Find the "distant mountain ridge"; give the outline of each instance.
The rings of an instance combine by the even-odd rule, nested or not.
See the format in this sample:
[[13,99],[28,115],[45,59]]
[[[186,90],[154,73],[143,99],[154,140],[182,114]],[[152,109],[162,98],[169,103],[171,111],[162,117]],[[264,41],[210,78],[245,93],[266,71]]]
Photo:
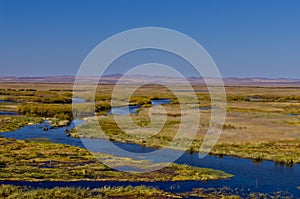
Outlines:
[[[286,86],[300,86],[300,79],[290,78],[249,78],[231,77],[222,78],[225,85],[240,86],[252,85],[255,86],[267,86],[265,85],[274,86],[279,85]],[[101,83],[117,83],[122,76],[122,83],[132,83],[143,82],[147,80],[151,80],[155,83],[178,83],[182,82],[182,79],[177,77],[156,76],[146,75],[138,75],[124,76],[121,74],[114,74],[110,75],[102,76],[100,80]],[[26,82],[49,83],[72,83],[76,80],[76,76],[36,76],[32,77],[28,76],[21,77],[15,76],[0,76],[0,83],[9,82]],[[205,84],[203,77],[187,77],[186,79],[191,83]],[[79,79],[83,81],[94,81],[99,79],[95,76],[91,76],[89,77],[80,77]],[[207,78],[213,81],[217,79],[211,78]]]

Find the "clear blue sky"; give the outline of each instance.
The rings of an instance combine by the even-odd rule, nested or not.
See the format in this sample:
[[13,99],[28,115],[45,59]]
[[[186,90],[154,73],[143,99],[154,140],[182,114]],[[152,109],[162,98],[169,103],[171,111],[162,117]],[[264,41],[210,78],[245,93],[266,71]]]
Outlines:
[[79,1],[71,0],[18,0],[0,0],[0,75],[34,76],[43,75],[75,75],[81,63],[87,54],[99,43],[108,37],[125,30],[138,27],[155,26],[173,29],[189,35],[205,47],[217,64],[223,76],[248,77],[275,77],[300,78],[300,1],[294,0],[246,0],[242,1],[236,0],[217,1],[213,0],[202,1],[150,0],[114,0],[104,1],[83,0]]

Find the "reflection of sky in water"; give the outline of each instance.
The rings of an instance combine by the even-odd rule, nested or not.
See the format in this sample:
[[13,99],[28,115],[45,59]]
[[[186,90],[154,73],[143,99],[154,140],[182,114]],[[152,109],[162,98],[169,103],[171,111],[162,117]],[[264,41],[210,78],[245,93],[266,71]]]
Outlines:
[[[197,153],[193,154],[185,153],[175,162],[181,164],[185,164],[193,166],[217,169],[233,174],[235,176],[230,180],[207,181],[207,186],[213,187],[228,186],[232,188],[236,187],[241,189],[245,188],[249,188],[251,192],[257,191],[264,192],[274,192],[280,190],[286,190],[293,193],[296,197],[300,195],[300,191],[295,186],[299,186],[300,172],[300,165],[295,163],[292,167],[282,166],[278,165],[270,161],[266,161],[255,163],[251,160],[247,159],[226,156],[222,158],[214,156],[208,156],[200,160]],[[64,131],[66,127],[51,129],[45,132],[42,128],[46,126],[50,127],[49,123],[45,122],[44,123],[30,126],[27,126],[15,131],[1,134],[4,137],[19,139],[21,140],[33,138],[47,138],[51,141],[58,143],[62,143],[82,147],[84,147],[80,139],[78,138],[67,137]],[[106,153],[118,156],[122,156],[123,155],[111,148],[107,144],[108,140],[100,139],[83,138],[84,142],[88,144],[91,151]],[[131,158],[138,159],[143,159],[146,157],[141,153],[149,153],[158,149],[145,147],[135,144],[112,142],[117,146],[122,149],[136,153],[137,154],[131,156]],[[153,162],[163,162],[167,159],[166,157],[176,153],[176,150],[164,149],[161,154],[163,155],[153,158]],[[188,189],[188,185],[194,187],[203,186],[200,181],[189,182],[178,182],[181,186],[177,189],[181,191]],[[74,127],[74,123],[79,124],[84,121],[76,120],[67,128],[70,129]],[[126,169],[136,170],[136,168],[130,168],[130,164],[127,169],[126,166],[121,169]]]
[[124,115],[135,114],[137,114],[137,110],[141,107],[139,106],[122,106],[118,107],[114,107],[110,110],[108,114]]
[[[286,190],[292,193],[296,196],[300,196],[300,191],[295,186],[299,186],[300,172],[300,165],[295,163],[292,167],[282,166],[270,161],[263,161],[255,164],[252,160],[226,156],[222,158],[214,156],[208,156],[200,160],[197,153],[193,154],[185,153],[175,162],[181,164],[185,164],[198,167],[203,167],[222,170],[235,176],[230,180],[209,181],[204,185],[201,181],[179,182],[177,191],[183,191],[198,187],[203,187],[207,186],[212,187],[228,186],[232,188],[240,188],[238,189],[248,188],[253,192],[257,191],[266,193],[267,192],[274,192],[280,190]],[[49,122],[30,126],[26,126],[13,132],[1,133],[3,137],[19,139],[22,140],[36,138],[48,138],[51,142],[62,143],[82,147],[84,147],[80,138],[67,137],[64,131],[66,128],[70,130],[76,124],[77,126],[85,122],[81,120],[76,120],[68,127],[56,128],[50,128]],[[125,155],[111,148],[107,144],[108,140],[87,138],[82,138],[83,142],[88,144],[90,150],[96,152],[100,152],[123,157]],[[143,160],[146,157],[142,153],[149,153],[158,149],[145,147],[135,144],[113,142],[113,144],[122,149],[134,153],[130,158]],[[167,157],[176,154],[176,150],[165,149],[161,151],[161,156],[156,156],[151,160],[154,162],[162,162],[166,161]],[[158,186],[164,187],[163,189],[169,189],[164,186],[170,186],[170,184],[175,182],[166,183],[164,182]],[[136,168],[132,168],[129,164],[128,166],[121,166],[121,169],[137,170]],[[166,103],[171,101],[164,101],[160,100],[153,103],[153,105]],[[127,114],[129,109],[125,107],[119,107],[119,110],[127,110]],[[42,127],[49,127],[49,131],[44,131]],[[138,107],[132,107],[131,111]]]
[[1,111],[0,111],[0,115],[19,115],[15,112]]
[[169,104],[171,102],[170,99],[159,99],[155,100],[151,100],[151,104],[154,106],[162,104]]
[[86,102],[85,99],[81,98],[72,98],[72,103],[82,103]]
[[[137,112],[140,107],[141,106],[121,106],[119,107],[115,107],[111,108],[111,110],[107,113],[109,114],[122,115],[137,114]],[[169,104],[171,102],[170,99],[154,99],[156,100],[151,100],[151,104],[154,106],[162,104]]]

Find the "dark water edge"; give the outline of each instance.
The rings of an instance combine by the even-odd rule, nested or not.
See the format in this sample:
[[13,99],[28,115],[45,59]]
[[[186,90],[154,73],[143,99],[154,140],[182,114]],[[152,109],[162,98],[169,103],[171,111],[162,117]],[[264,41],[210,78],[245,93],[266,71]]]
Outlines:
[[[277,192],[289,192],[289,198],[300,198],[300,190],[295,187],[300,186],[300,164],[295,164],[292,166],[287,166],[279,165],[271,161],[263,161],[258,163],[248,159],[226,156],[221,158],[216,156],[207,156],[203,159],[199,159],[197,154],[184,153],[181,157],[174,162],[180,164],[186,164],[192,166],[209,168],[221,170],[234,175],[230,180],[200,181],[163,182],[95,182],[89,181],[67,182],[48,181],[40,182],[16,181],[0,181],[1,184],[7,184],[20,185],[44,188],[61,187],[71,186],[76,187],[85,187],[94,188],[106,186],[137,186],[142,185],[155,187],[167,191],[175,193],[190,191],[194,188],[212,188],[229,187],[242,197],[252,192],[259,192],[271,194]],[[74,120],[69,127],[53,128],[47,121],[43,123],[35,125],[27,126],[13,132],[1,133],[0,135],[7,138],[12,138],[22,140],[41,138],[45,138],[52,142],[66,144],[86,148],[83,143],[88,143],[88,149],[97,152],[107,153],[118,156],[125,156],[106,145],[106,140],[102,139],[78,138],[74,138],[66,136],[65,129],[69,130],[84,122],[80,120]],[[158,149],[145,147],[135,144],[113,142],[113,144],[127,151],[141,154],[138,158],[143,159],[142,153],[149,153]],[[116,107],[114,114],[136,114],[139,107],[128,106],[126,107]],[[170,103],[170,99],[162,99],[158,100],[152,100],[152,105],[166,104]],[[164,150],[166,155],[179,152],[175,150],[168,149]],[[165,156],[155,158],[154,162],[165,162]],[[83,103],[82,98],[74,99],[74,103]],[[43,131],[44,127],[48,127],[49,131]],[[98,146],[93,148],[93,145]],[[133,156],[130,158],[137,158]]]
[[[233,195],[238,195],[243,198],[249,198],[249,193],[257,193],[259,192],[254,192],[250,189],[245,187],[240,188],[220,187],[216,181],[208,181],[204,182],[200,181],[195,181],[161,182],[128,182],[108,181],[104,182],[98,181],[87,181],[84,180],[80,181],[70,181],[66,182],[58,181],[45,181],[41,182],[21,181],[0,181],[0,184],[7,184],[17,186],[25,186],[33,188],[43,188],[50,189],[56,187],[73,187],[94,189],[95,188],[110,187],[143,186],[152,187],[168,192],[174,193],[176,194],[192,192],[196,188],[203,188],[210,190],[206,193],[211,193],[216,192],[224,194]],[[269,193],[265,193],[264,198],[268,197],[269,198],[298,198],[299,195],[292,194],[287,191],[278,190],[275,192]],[[188,196],[184,198],[200,198],[198,197],[194,197]]]
[[[128,106],[124,106],[112,107],[108,113],[110,115],[114,114],[119,115],[124,115],[137,114],[139,109],[142,106],[138,105],[130,105]],[[151,100],[151,105],[154,106],[166,104],[168,104],[172,101],[169,99],[155,99]]]
[[[279,191],[284,192],[288,192],[297,198],[300,197],[300,190],[296,188],[300,183],[300,164],[295,164],[292,166],[285,166],[279,165],[271,161],[264,161],[256,163],[249,159],[235,157],[225,156],[221,158],[216,156],[207,156],[203,159],[199,159],[197,154],[184,153],[175,163],[221,170],[234,175],[230,180],[226,180],[206,181],[207,182],[197,181],[169,182],[156,182],[152,183],[148,182],[92,182],[88,181],[70,182],[37,182],[15,181],[1,181],[0,183],[7,183],[11,184],[50,188],[56,186],[70,186],[85,187],[120,186],[125,186],[130,185],[134,186],[143,185],[156,187],[165,191],[180,192],[190,191],[194,188],[206,188],[214,187],[216,188],[225,186],[229,187],[233,190],[236,189],[241,195],[252,192],[273,193]],[[66,127],[51,129],[45,132],[42,128],[50,123],[44,122],[45,123],[30,126],[26,126],[13,132],[1,133],[3,137],[22,140],[38,138],[47,138],[51,142],[67,144],[85,148],[80,138],[67,137],[64,131]],[[96,139],[82,138],[84,143],[89,143],[89,150],[120,156],[122,155],[105,145],[106,140],[102,139]],[[136,153],[140,153],[142,158],[142,153],[148,153],[158,149],[145,147],[135,144],[112,142],[117,146],[125,150]],[[67,129],[72,129],[75,125],[78,125],[83,121],[75,120]],[[162,156],[154,161],[158,162],[163,162],[166,157]],[[173,154],[176,150],[167,149],[165,154]],[[94,144],[98,146],[96,148],[90,147]]]
[[5,115],[14,116],[19,114],[17,112],[5,111],[0,111],[0,115]]

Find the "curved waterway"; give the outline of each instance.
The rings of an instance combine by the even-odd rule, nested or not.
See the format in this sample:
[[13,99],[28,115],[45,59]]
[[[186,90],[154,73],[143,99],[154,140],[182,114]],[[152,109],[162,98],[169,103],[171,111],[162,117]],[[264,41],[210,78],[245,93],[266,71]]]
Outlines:
[[[177,193],[180,192],[192,191],[193,188],[209,188],[213,187],[216,188],[226,186],[234,190],[233,194],[238,194],[242,197],[251,192],[273,193],[278,192],[288,192],[289,198],[300,198],[300,190],[295,187],[300,186],[300,164],[295,164],[292,166],[285,166],[277,164],[271,161],[264,161],[257,163],[249,159],[235,157],[225,156],[221,158],[214,156],[208,156],[202,159],[198,159],[198,154],[185,153],[175,162],[179,164],[185,164],[198,167],[203,167],[221,170],[234,175],[230,180],[219,180],[202,182],[202,181],[159,182],[95,182],[89,181],[67,182],[53,182],[49,181],[39,182],[15,181],[1,181],[0,183],[38,187],[50,188],[58,186],[65,187],[65,186],[88,187],[93,188],[107,186],[125,186],[129,185],[136,186],[143,185],[156,187],[163,190]],[[70,130],[76,125],[79,125],[84,122],[80,120],[74,120],[69,127],[53,128],[50,125],[47,121],[43,123],[24,127],[18,130],[11,132],[1,133],[1,137],[12,138],[22,140],[40,138],[46,138],[53,142],[67,144],[80,147],[84,147],[81,140],[84,139],[84,143],[88,142],[90,146],[96,146],[88,149],[98,152],[106,153],[118,156],[124,156],[106,145],[107,142],[103,139],[79,138],[68,137],[64,131],[66,128]],[[125,150],[140,153],[139,159],[143,159],[142,153],[150,152],[156,150],[155,148],[148,148],[135,144],[112,142],[117,146]],[[168,103],[171,102],[168,100],[151,102],[154,105]],[[165,154],[172,154],[176,151],[170,149],[166,149]],[[164,156],[154,160],[157,162],[164,162]],[[44,127],[48,127],[49,131],[43,131]],[[123,111],[125,107],[119,107]]]
[[[112,107],[108,113],[108,114],[125,115],[133,114],[137,114],[138,110],[141,106],[137,105],[130,105],[128,106],[124,106]],[[170,99],[152,99],[151,102],[152,106],[155,106],[163,104],[169,104],[171,102]]]
[[[101,183],[97,182],[87,182],[83,181],[77,182],[30,182],[12,181],[8,182],[3,181],[0,183],[9,183],[23,185],[38,186],[42,187],[65,186],[101,187],[105,185],[109,186],[144,185],[149,185],[168,191],[179,192],[190,191],[194,188],[201,187],[218,187],[227,186],[238,190],[240,195],[249,192],[257,192],[270,193],[280,191],[286,191],[298,197],[300,196],[300,191],[296,188],[300,183],[300,164],[295,164],[289,167],[276,164],[270,161],[264,161],[260,163],[255,163],[251,160],[247,159],[226,156],[222,158],[214,156],[208,156],[203,159],[199,159],[197,154],[185,153],[175,162],[179,164],[186,164],[198,167],[204,167],[222,170],[235,176],[229,180],[220,180],[203,182],[199,181],[167,182],[157,182],[153,183],[135,182],[105,182]],[[82,147],[84,146],[79,138],[67,137],[64,131],[66,127],[51,129],[45,132],[42,128],[46,126],[51,127],[47,121],[41,124],[26,126],[18,130],[0,134],[4,137],[9,138],[13,138],[21,140],[39,138],[46,138],[53,142],[67,144]],[[113,155],[122,156],[122,154],[119,154],[105,145],[105,140],[101,139],[95,139],[81,138],[95,146],[94,151],[97,152],[108,153]],[[114,144],[128,151],[139,153],[146,153],[155,150],[154,148],[149,148],[134,144],[122,143],[114,142]],[[79,124],[83,121],[76,120],[67,128],[70,129],[74,127],[75,123]],[[165,154],[171,154],[174,150],[167,149]],[[164,161],[164,157],[160,157],[162,158],[156,162]]]

